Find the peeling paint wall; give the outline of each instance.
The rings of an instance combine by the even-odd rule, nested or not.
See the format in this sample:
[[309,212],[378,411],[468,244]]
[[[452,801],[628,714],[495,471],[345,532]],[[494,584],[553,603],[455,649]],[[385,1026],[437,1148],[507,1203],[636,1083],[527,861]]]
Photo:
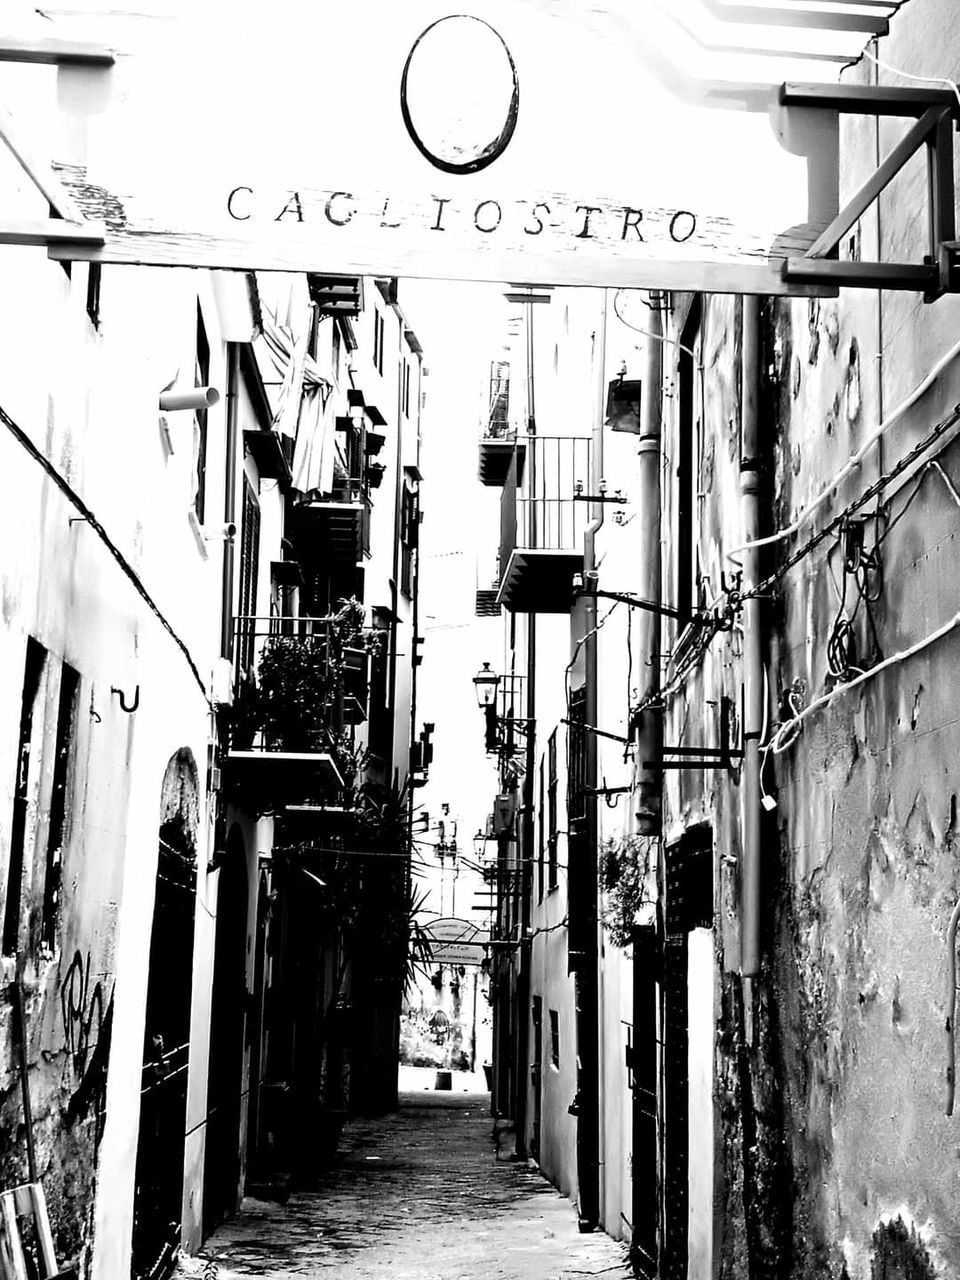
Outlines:
[[[950,1276],[960,1271],[960,1227],[956,1207],[956,1117],[946,1117],[947,922],[960,893],[956,854],[960,743],[954,704],[960,636],[955,630],[810,715],[793,745],[767,761],[762,780],[778,807],[764,818],[762,841],[763,971],[750,992],[739,979],[740,789],[735,769],[666,774],[665,836],[669,840],[700,821],[713,829],[716,968],[714,1093],[718,1274],[873,1280],[878,1276]],[[927,306],[914,295],[848,291],[837,299],[781,301],[764,307],[761,406],[763,533],[788,525],[956,341],[960,302],[951,296]],[[848,677],[921,642],[960,610],[955,553],[960,540],[960,444],[947,444],[934,467],[887,488],[863,532],[866,554],[881,540],[864,599],[858,599],[834,534],[810,551],[763,603],[770,736],[779,722],[831,689],[828,642],[843,609],[849,617]],[[708,298],[701,328],[702,395],[698,525],[707,600],[737,568],[727,552],[739,545],[739,306],[734,299]],[[960,367],[954,360],[797,534],[762,556],[763,576],[900,460],[960,399]],[[670,702],[664,731],[668,742],[717,742],[716,704],[725,693],[738,709],[742,676],[742,616],[712,643],[697,672]],[[914,0],[895,18],[878,54],[886,63],[920,75],[958,76],[960,20],[955,4]],[[925,168],[917,162],[845,240],[841,257],[902,259],[921,255]],[[903,132],[903,124],[850,117],[841,122],[842,202]],[[666,435],[664,530],[676,528],[676,411]],[[877,69],[864,63],[849,78],[873,83]],[[668,544],[664,580],[676,583],[677,565]],[[679,338],[684,302],[677,299],[670,332]],[[906,83],[881,71],[883,83]]]

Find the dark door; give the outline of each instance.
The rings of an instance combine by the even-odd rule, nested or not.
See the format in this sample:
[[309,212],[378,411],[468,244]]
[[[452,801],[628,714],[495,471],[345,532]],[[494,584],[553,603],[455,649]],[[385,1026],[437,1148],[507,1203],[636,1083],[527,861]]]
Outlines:
[[132,1274],[139,1280],[157,1280],[170,1272],[181,1232],[196,880],[195,861],[174,830],[166,830],[160,840],[155,902],[150,947],[136,1172],[132,1250]]
[[253,1009],[249,1030],[250,1054],[248,1114],[247,1127],[247,1154],[248,1168],[259,1169],[260,1139],[261,1088],[265,1058],[264,1031],[264,1017],[267,917],[269,906],[269,889],[266,871],[261,871],[259,878],[254,968]]
[[636,930],[633,942],[633,1026],[629,1060],[632,1082],[632,1206],[633,1230],[632,1249],[636,1272],[640,1280],[655,1280],[658,1268],[659,1212],[658,1080],[659,1072],[658,1004],[659,998],[658,974],[659,954],[655,928]]
[[531,1085],[533,1096],[533,1116],[530,1149],[532,1157],[539,1161],[541,1136],[542,1107],[542,999],[539,995],[532,998],[533,1052],[533,1060],[531,1064]]
[[208,1111],[204,1174],[203,1226],[205,1235],[237,1208],[240,1178],[240,1132],[242,1109],[244,1031],[246,995],[246,942],[248,892],[244,845],[239,833],[234,828],[219,875],[213,978],[208,1087]]

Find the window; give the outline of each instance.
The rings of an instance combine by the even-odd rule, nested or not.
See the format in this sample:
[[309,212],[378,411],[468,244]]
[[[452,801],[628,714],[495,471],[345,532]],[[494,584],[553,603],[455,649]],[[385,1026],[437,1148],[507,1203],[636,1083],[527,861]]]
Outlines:
[[[205,488],[207,441],[207,409],[195,410],[195,478],[196,484],[193,504],[197,519],[203,524],[205,508]],[[200,307],[198,301],[196,317],[196,340],[195,385],[200,386],[208,386],[210,376],[210,349]]]
[[382,374],[384,366],[384,339],[385,321],[379,309],[375,304],[373,311],[374,335],[373,362],[378,372]]
[[677,443],[676,570],[677,593],[676,604],[679,611],[681,628],[689,621],[693,610],[700,602],[701,572],[699,553],[699,490],[700,472],[699,459],[702,407],[699,382],[701,299],[695,298],[682,332],[678,363],[679,383],[679,434]]
[[88,266],[86,305],[86,311],[95,329],[99,329],[100,321],[101,264],[97,262],[90,262]]
[[55,946],[61,884],[66,812],[66,798],[75,729],[79,673],[65,662],[62,667],[57,719],[56,740],[48,830],[43,902],[41,921],[41,942],[52,951]]
[[23,677],[18,752],[10,840],[10,851],[2,936],[2,954],[13,955],[18,950],[31,781],[33,774],[31,767],[34,714],[46,658],[45,648],[32,638],[28,636]]
[[404,359],[403,365],[402,386],[402,404],[404,416],[409,417],[410,411],[410,363]]
[[238,660],[241,671],[249,670],[253,664],[256,623],[253,619],[257,608],[258,565],[259,557],[260,517],[259,504],[249,479],[244,476],[243,504],[240,545],[239,596],[239,609],[240,625],[238,637]]
[[417,496],[416,492],[405,485],[402,491],[400,536],[401,546],[401,590],[408,598],[412,596],[413,592],[415,553],[418,544],[419,514]]
[[584,726],[586,722],[586,690],[585,686],[572,691],[569,704],[568,769],[568,815],[571,820],[587,818],[586,794],[586,758],[587,736]]
[[558,833],[557,790],[558,790],[556,728],[548,738],[547,759],[548,769],[547,787],[548,814],[548,890],[557,889],[558,881],[558,866],[557,853]]
[[339,383],[340,379],[341,358],[342,352],[342,339],[340,326],[335,319],[332,325],[332,348],[331,363],[333,376],[335,382]]
[[560,1042],[559,1021],[558,1012],[555,1010],[549,1010],[550,1032],[550,1044],[551,1064],[553,1068],[559,1070],[560,1066]]
[[541,757],[539,768],[538,817],[537,827],[538,835],[537,872],[538,902],[543,900],[545,884],[545,832],[544,828],[545,808],[545,783],[544,762]]

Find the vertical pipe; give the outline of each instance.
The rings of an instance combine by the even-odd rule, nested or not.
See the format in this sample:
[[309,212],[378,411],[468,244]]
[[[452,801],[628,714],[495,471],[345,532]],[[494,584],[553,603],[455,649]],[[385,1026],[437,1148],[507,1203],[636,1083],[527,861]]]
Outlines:
[[[763,678],[760,625],[760,601],[753,597],[743,604],[743,682],[744,690],[743,759],[741,795],[742,848],[741,853],[741,975],[745,980],[744,1000],[748,1026],[752,1025],[751,980],[760,969],[760,851],[761,817],[759,780],[760,760],[759,748],[763,717]],[[741,537],[748,544],[759,538],[759,435],[758,404],[760,357],[760,298],[745,295],[742,306],[742,406],[740,475]],[[743,590],[749,592],[759,581],[759,550],[754,547],[743,552]]]
[[[526,656],[526,729],[525,770],[522,792],[522,814],[520,856],[517,880],[520,898],[520,947],[518,953],[517,992],[518,1023],[515,1133],[518,1154],[526,1155],[526,1126],[528,1081],[529,1005],[531,952],[530,929],[532,871],[534,840],[534,781],[536,762],[536,614],[527,613]],[[527,474],[530,495],[528,528],[531,548],[538,545],[538,526],[536,500],[537,475],[533,303],[526,303],[526,371],[528,443]]]
[[[589,898],[581,907],[586,913],[583,932],[590,949],[575,973],[577,1000],[577,1051],[580,1070],[578,1133],[579,1230],[594,1230],[600,1217],[600,1175],[602,1111],[599,1066],[601,1044],[598,897],[599,889],[597,873],[599,831],[597,795],[590,790],[598,785],[598,735],[587,730],[584,735],[585,830],[584,853],[589,860],[581,883],[589,887]],[[598,725],[598,664],[596,584],[597,576],[596,537],[604,522],[604,505],[600,502],[591,503],[590,519],[584,533],[584,615],[585,723],[592,728]],[[596,382],[596,401],[591,432],[590,493],[599,495],[604,477],[603,432],[608,296],[604,290],[601,319],[593,353]]]
[[[224,524],[234,524],[236,520],[238,408],[240,350],[237,343],[229,343],[227,354],[227,394],[225,440]],[[230,659],[233,655],[233,594],[235,553],[234,540],[225,538],[223,542],[222,582],[221,654],[225,658]]]
[[[661,452],[662,318],[660,294],[652,294],[647,328],[650,333],[644,352],[642,388],[641,430],[638,440],[638,487],[636,508],[639,531],[637,589],[638,595],[656,605],[661,602]],[[637,731],[635,810],[638,834],[654,838],[660,835],[662,804],[662,775],[660,771],[643,769],[644,763],[661,759],[662,716],[657,710],[649,709],[643,715]],[[641,670],[638,684],[641,703],[658,691],[660,680],[660,616],[654,611],[639,610],[632,620]]]
[[390,647],[388,661],[388,682],[390,741],[388,771],[388,785],[399,785],[399,772],[395,764],[397,730],[396,717],[397,661],[398,656],[400,539],[403,483],[402,453],[403,441],[403,323],[399,313],[394,307],[394,315],[398,322],[397,403],[397,430],[395,462],[393,540],[392,555],[392,573],[389,583],[391,597]]

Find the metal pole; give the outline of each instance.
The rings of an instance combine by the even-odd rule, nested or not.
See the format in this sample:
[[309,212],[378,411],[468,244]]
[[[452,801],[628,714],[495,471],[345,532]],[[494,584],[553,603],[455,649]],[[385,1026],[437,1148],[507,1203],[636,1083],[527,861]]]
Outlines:
[[[662,319],[659,294],[651,294],[652,305],[647,322],[650,333],[644,355],[643,399],[640,434],[638,438],[638,487],[636,510],[639,527],[637,594],[656,608],[661,604],[661,398],[662,376]],[[635,808],[638,834],[654,838],[660,835],[662,807],[662,774],[658,771],[643,771],[642,762],[661,760],[662,718],[658,711],[650,709],[643,713],[637,735],[636,759],[638,763]],[[638,653],[642,666],[639,677],[639,694],[642,703],[658,691],[660,680],[660,642],[661,620],[658,612],[641,611],[634,623]]]
[[[760,969],[760,829],[761,819],[759,777],[760,763],[759,745],[763,716],[763,675],[760,626],[760,600],[748,597],[743,610],[744,639],[743,644],[744,689],[743,764],[741,796],[742,846],[741,879],[741,974],[744,979],[744,1003],[749,1025],[752,1011],[750,981]],[[742,409],[740,483],[743,541],[749,543],[759,537],[759,439],[758,398],[760,359],[760,299],[754,295],[743,298],[742,337]],[[743,589],[748,595],[759,579],[759,550],[755,548],[743,552]]]

